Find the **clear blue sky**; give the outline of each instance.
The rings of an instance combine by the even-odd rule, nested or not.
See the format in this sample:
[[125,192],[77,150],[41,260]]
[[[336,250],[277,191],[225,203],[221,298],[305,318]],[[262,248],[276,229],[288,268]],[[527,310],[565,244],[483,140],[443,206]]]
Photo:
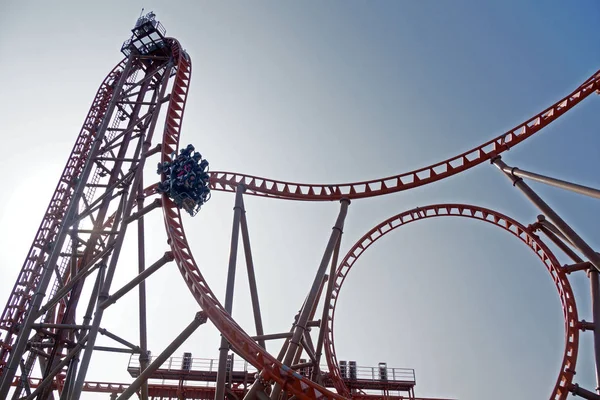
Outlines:
[[[100,81],[121,58],[119,50],[142,7],[155,11],[171,36],[178,38],[193,59],[193,74],[182,139],[195,144],[216,170],[235,171],[284,180],[312,183],[347,182],[391,175],[421,167],[465,151],[513,127],[565,96],[600,67],[600,5],[594,1],[495,1],[263,2],[113,1],[11,2],[0,15],[0,127],[4,149],[0,167],[6,171],[0,203],[0,297],[3,307]],[[418,395],[470,399],[545,399],[555,382],[563,350],[562,311],[552,283],[542,264],[524,245],[505,232],[480,222],[455,219],[423,221],[400,229],[373,246],[354,268],[341,294],[335,327],[338,357],[371,366],[383,360],[390,366],[416,368]],[[338,203],[315,204],[246,198],[246,205],[267,332],[287,331],[306,294],[337,213]],[[461,175],[405,193],[357,201],[350,206],[343,242],[344,252],[373,225],[405,209],[433,203],[462,202],[496,209],[529,225],[539,212],[494,168],[485,163]],[[597,121],[598,98],[594,94],[565,117],[503,156],[506,163],[600,188],[597,165],[600,146]],[[232,194],[216,193],[197,218],[186,218],[186,230],[198,262],[218,296],[224,294],[233,202]],[[191,319],[197,307],[173,264],[166,267],[149,281],[151,348],[156,355]],[[595,200],[534,184],[531,185],[597,249],[600,245]],[[132,295],[106,314],[104,326],[136,342],[136,296]],[[127,381],[127,357],[97,357],[89,379]],[[213,327],[203,326],[179,352],[190,350],[198,357],[217,357],[219,337]],[[575,382],[594,389],[590,332],[584,332]],[[233,315],[253,334],[245,274],[241,263]],[[573,275],[581,319],[590,320],[587,279]],[[149,218],[157,237],[151,236],[150,260],[166,250],[159,214]],[[125,258],[113,288],[134,276]]]

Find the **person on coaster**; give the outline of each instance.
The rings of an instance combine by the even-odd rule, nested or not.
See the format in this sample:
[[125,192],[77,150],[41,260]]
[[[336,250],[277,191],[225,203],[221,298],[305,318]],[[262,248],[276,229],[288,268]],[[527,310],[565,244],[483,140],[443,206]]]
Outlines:
[[184,163],[183,168],[184,169],[186,173],[190,173],[194,171],[195,164],[193,160],[189,159],[191,160],[188,160]]
[[197,183],[196,180],[196,174],[192,172],[189,172],[185,177],[185,182],[184,184],[187,189],[191,189],[190,190],[195,188]]
[[201,172],[208,172],[208,167],[209,165],[208,161],[204,159],[204,160],[201,161],[198,167]]
[[180,153],[182,155],[188,158],[195,149],[193,145],[189,144],[188,144],[186,148],[181,150]]
[[157,166],[157,173],[167,175],[166,179],[158,184],[157,188],[157,192],[167,194],[175,203],[179,208],[183,208],[193,217],[200,208],[210,197],[210,190],[208,187],[208,161],[203,159],[200,153],[195,151],[194,145],[189,144],[177,154],[177,152],[173,152],[170,157],[170,161],[161,162]]
[[171,165],[171,163],[167,161],[161,163],[159,162],[157,166],[157,174],[162,174],[162,173],[166,174],[169,172]]
[[195,210],[194,209],[196,206],[197,205],[195,201],[189,197],[187,197],[183,199],[182,204],[183,208],[191,215],[193,216],[195,214],[194,212]]

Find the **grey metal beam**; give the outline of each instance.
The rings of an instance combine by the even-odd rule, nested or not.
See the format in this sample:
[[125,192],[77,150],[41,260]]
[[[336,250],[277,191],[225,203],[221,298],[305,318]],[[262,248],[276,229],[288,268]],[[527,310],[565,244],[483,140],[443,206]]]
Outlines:
[[600,199],[600,190],[586,186],[573,183],[524,170],[514,167],[507,167],[501,167],[504,172],[512,175],[512,176],[530,179],[542,183],[588,196],[595,198]]
[[508,166],[502,161],[500,156],[491,160],[513,183],[517,188],[521,190],[530,201],[537,207],[555,224],[559,231],[587,257],[596,269],[600,271],[600,257],[574,230],[545,202],[520,178],[512,175],[504,171]]
[[154,360],[132,383],[116,400],[122,400],[129,399],[152,374],[180,347],[199,326],[207,322],[207,316],[202,312],[198,312],[193,320],[176,338],[167,348],[157,356]]
[[[234,209],[234,214],[232,226],[232,234],[230,248],[230,253],[224,308],[231,315],[232,311],[236,269],[237,254],[238,248],[240,226],[240,222],[243,211],[243,193],[245,190],[245,186],[240,184],[237,188],[236,193]],[[224,400],[225,396],[226,366],[229,349],[229,344],[224,336],[221,336],[221,343],[219,349],[219,355],[216,386],[215,391],[215,400]]]

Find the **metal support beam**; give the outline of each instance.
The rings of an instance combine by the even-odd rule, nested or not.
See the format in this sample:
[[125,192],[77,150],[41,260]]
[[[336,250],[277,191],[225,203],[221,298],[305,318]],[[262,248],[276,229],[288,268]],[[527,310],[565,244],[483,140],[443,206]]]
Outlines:
[[580,321],[578,321],[577,325],[576,323],[577,328],[583,331],[584,332],[587,330],[593,331],[595,328],[595,324],[592,322],[588,322],[584,320]]
[[67,400],[69,399],[77,369],[77,365],[80,359],[76,356],[74,356],[69,363],[62,391],[60,398],[60,400]]
[[138,196],[138,211],[135,212],[131,214],[131,216],[125,219],[124,223],[128,224],[129,223],[141,217],[151,211],[161,206],[162,205],[162,201],[160,198],[156,198],[153,202],[146,206],[142,208],[139,206],[144,204],[139,204],[140,201]]
[[[240,226],[240,222],[243,212],[243,193],[245,190],[245,186],[240,184],[237,188],[236,193],[232,231],[228,272],[224,308],[231,316],[233,303],[233,296],[235,281],[237,255]],[[225,400],[225,391],[226,369],[227,357],[229,350],[229,344],[224,336],[221,335],[221,342],[219,350],[219,356],[215,394],[215,400]]]
[[312,374],[312,378],[314,381],[319,374],[319,365],[321,357],[325,334],[329,317],[331,298],[333,292],[338,261],[341,242],[341,236],[340,239],[336,244],[333,254],[327,285],[327,288],[324,300],[320,326],[316,349],[315,350],[315,367]]
[[316,358],[314,350],[314,347],[312,343],[312,339],[311,339],[309,334],[307,333],[301,337],[301,343],[304,349],[308,355],[312,362],[316,363]]
[[[145,264],[145,231],[144,214],[161,205],[161,199],[156,199],[148,207],[144,207],[144,185],[142,176],[137,191],[137,206],[138,210],[135,214],[138,222],[138,272],[140,276],[148,271]],[[148,367],[149,359],[147,345],[147,317],[146,312],[147,308],[146,297],[146,288],[144,278],[139,282],[138,289],[139,334],[140,340],[140,354],[139,358],[140,366],[140,374]],[[147,380],[142,383],[140,396],[141,400],[148,400],[148,385]],[[151,123],[155,123],[154,119]]]
[[[558,236],[547,226],[549,224],[544,224],[542,225],[538,225],[539,230],[540,230],[558,247],[569,257],[576,263],[584,263],[583,259],[570,247]],[[540,214],[537,219],[544,218]]]
[[282,333],[271,334],[263,335],[250,337],[253,339],[257,341],[261,341],[279,339],[289,338],[293,336],[293,332],[286,332]]
[[207,315],[203,312],[198,312],[193,320],[175,339],[167,348],[157,356],[154,360],[116,400],[122,400],[129,399],[152,374],[180,347],[199,326],[207,322]]
[[[332,256],[333,251],[342,234],[345,219],[350,201],[347,199],[342,199],[339,213],[335,224],[333,228],[314,280],[297,322],[293,330],[293,335],[289,342],[287,351],[283,360],[283,364],[287,366],[292,365],[297,351],[300,346],[301,339],[307,329],[306,324],[310,318],[310,316],[318,299],[317,296],[321,287]],[[270,397],[274,400],[278,399],[281,389],[280,384],[275,384]]]
[[290,368],[294,370],[297,370],[303,368],[309,367],[313,367],[314,366],[314,362],[313,361],[310,361],[302,363],[292,365]]
[[94,257],[86,266],[82,267],[76,275],[72,277],[70,281],[58,291],[52,299],[47,302],[44,306],[40,308],[36,319],[40,317],[57,304],[63,297],[67,295],[74,286],[82,279],[90,275],[97,267],[101,267],[103,263],[96,263],[112,251],[114,243],[111,243],[106,249]]
[[600,293],[599,272],[591,268],[588,273],[590,280],[591,302],[593,321],[595,327],[593,331],[594,339],[595,370],[596,374],[596,393],[600,394],[600,329],[598,328],[600,325]]
[[85,336],[67,355],[61,362],[57,364],[54,368],[47,376],[29,396],[27,396],[25,400],[31,400],[33,399],[54,380],[55,375],[65,366],[69,363],[72,358],[77,355],[87,340],[87,336]]
[[[74,386],[72,400],[79,400],[85,382],[85,378],[93,352],[93,346],[95,342],[103,315],[104,309],[97,306],[89,333],[89,339],[90,345],[87,346],[82,358],[80,369]],[[118,235],[115,241],[115,248],[108,267],[106,275],[99,294],[98,301],[99,304],[108,299],[110,289],[114,275],[118,259],[124,240],[128,224],[122,224]],[[126,204],[123,213],[122,221],[131,216],[132,211],[137,192],[143,177],[143,173],[146,157],[140,157],[131,186],[130,197],[126,191],[122,196]],[[134,158],[138,157],[138,154],[144,154],[149,150],[154,132],[153,129],[149,129],[146,137],[143,143],[136,151]],[[159,98],[163,98],[168,85],[169,74],[172,66],[168,65],[163,73]],[[160,111],[160,107],[156,107],[153,111],[152,119],[157,119]],[[144,84],[142,91],[146,90],[147,86]],[[148,79],[147,75],[144,79]]]
[[144,157],[149,157],[155,154],[160,152],[162,148],[162,145],[159,143],[153,148],[144,153]]
[[45,323],[40,323],[38,324],[34,324],[33,327],[35,329],[86,329],[90,327],[86,326],[87,325],[67,324]]
[[103,328],[99,328],[98,331],[100,334],[104,335],[117,342],[133,350],[133,352],[139,352],[140,348],[124,339],[123,339],[116,335],[110,332]]
[[138,353],[140,352],[138,347],[137,351],[131,349],[121,348],[106,346],[95,346],[92,348],[96,351],[101,351],[119,353],[131,354]]
[[[600,286],[597,270],[588,262],[584,262],[582,258],[577,255],[566,243],[560,239],[546,223],[539,226],[542,231],[552,242],[569,256],[576,264],[563,266],[567,273],[577,270],[581,270],[582,266],[587,265],[588,271],[588,276],[590,279],[590,285],[593,323],[594,347],[594,354],[596,377],[596,391],[600,393],[600,329],[596,328],[600,322]],[[538,220],[541,221],[543,216],[538,216]]]
[[575,248],[577,247],[557,228],[552,222],[548,221],[544,215],[538,215],[538,223],[548,229],[563,241]]
[[586,270],[586,271],[593,267],[591,263],[587,262],[583,262],[579,263],[576,263],[568,265],[565,265],[561,268],[568,274],[578,271]]
[[[62,222],[58,230],[54,247],[43,268],[40,279],[32,298],[20,331],[3,372],[2,381],[0,385],[0,399],[6,399],[27,344],[33,324],[37,318],[38,312],[53,274],[53,266],[57,261],[71,225],[78,210],[80,200],[83,196],[85,187],[94,164],[90,157],[83,168]],[[97,136],[93,142],[90,152],[91,156],[95,155],[101,145],[110,118],[105,117],[97,131]],[[132,55],[128,60],[119,81],[115,87],[115,91],[121,91],[133,65]],[[107,107],[107,116],[111,115],[117,103],[118,97],[113,95]]]
[[585,389],[581,388],[578,384],[575,384],[571,386],[570,390],[574,395],[583,397],[584,399],[591,400],[600,400],[600,395],[597,394]]
[[17,387],[25,389],[26,393],[26,395],[31,395],[31,389],[29,385],[28,376],[28,371],[25,365],[24,360],[21,360],[20,364],[21,372],[21,377],[19,381]]
[[[257,337],[264,335],[264,331],[262,323],[259,300],[253,261],[248,230],[245,208],[244,207],[242,197],[242,203],[243,211],[241,217],[241,229],[244,252],[246,260],[248,279],[250,288],[250,292]],[[266,349],[266,345],[264,339],[257,339],[260,346]]]
[[139,284],[140,284],[147,278],[167,263],[173,260],[174,258],[171,252],[167,252],[151,266],[143,271],[120,289],[110,296],[98,306],[103,309],[104,309],[113,304],[132,289]]
[[490,161],[497,166],[506,176],[510,178],[514,185],[522,191],[525,195],[535,205],[555,224],[559,231],[585,255],[590,261],[596,269],[600,271],[600,257],[574,230],[546,203],[520,178],[514,176],[509,173],[504,172],[504,169],[509,167],[502,161],[499,155]]
[[595,198],[600,199],[600,190],[582,185],[577,184],[562,180],[538,174],[520,169],[516,167],[510,167],[506,166],[501,168],[502,171],[515,177],[525,178],[529,179],[552,186],[567,190]]

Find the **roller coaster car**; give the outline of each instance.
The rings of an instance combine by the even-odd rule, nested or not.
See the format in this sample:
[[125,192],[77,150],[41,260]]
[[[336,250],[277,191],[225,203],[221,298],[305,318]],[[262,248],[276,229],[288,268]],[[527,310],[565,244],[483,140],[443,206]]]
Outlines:
[[170,198],[171,198],[180,209],[182,208],[192,216],[196,215],[202,205],[208,201],[210,197],[210,190],[208,186],[209,177],[207,172],[209,164],[207,160],[203,159],[200,153],[194,151],[195,147],[189,143],[186,147],[180,150],[180,154],[173,152],[170,156],[170,161],[159,162],[157,166],[157,173],[164,176],[165,180],[160,182],[157,187],[157,192],[166,194]]
[[184,209],[189,214],[194,217],[200,209],[200,204],[196,203],[187,193],[181,192],[174,196],[173,199],[177,206]]

